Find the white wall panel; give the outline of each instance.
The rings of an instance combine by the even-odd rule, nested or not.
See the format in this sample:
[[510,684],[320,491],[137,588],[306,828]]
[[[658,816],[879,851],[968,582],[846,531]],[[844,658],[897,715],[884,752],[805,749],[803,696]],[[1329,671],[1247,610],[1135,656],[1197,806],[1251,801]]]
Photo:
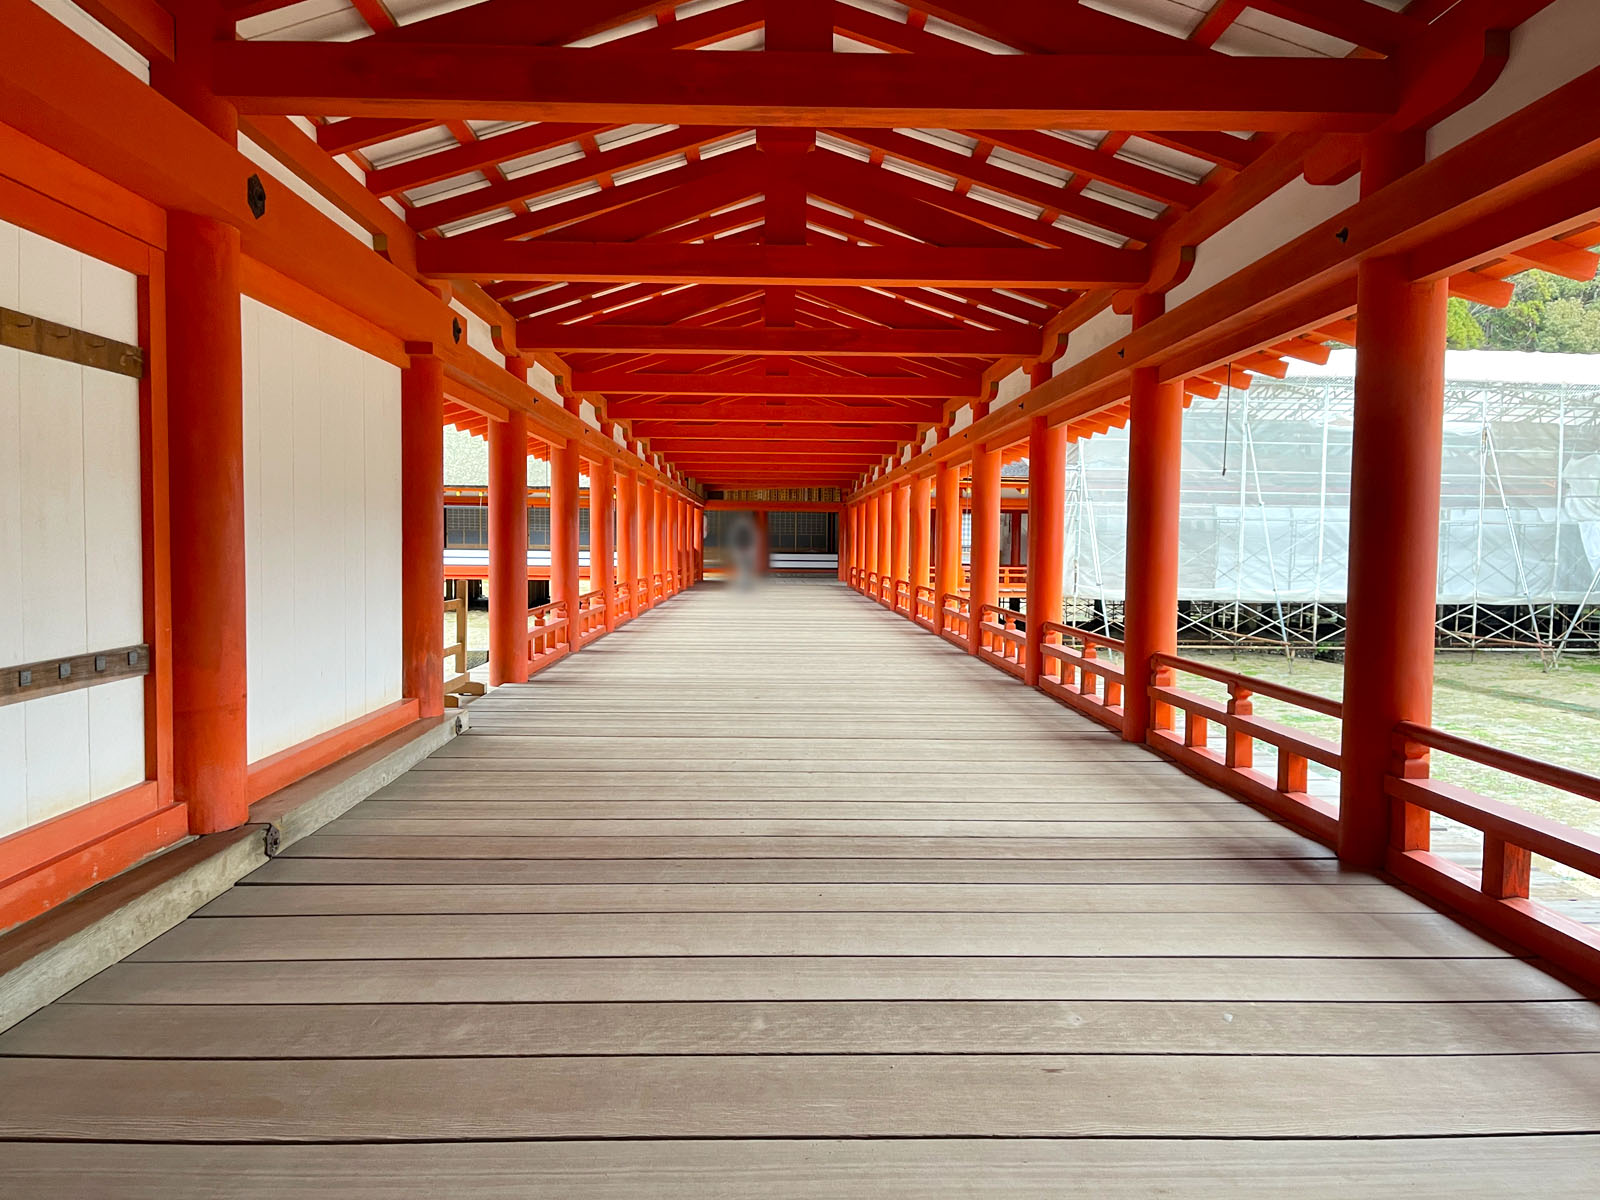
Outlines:
[[[31,661],[133,643],[143,639],[139,390],[137,381],[35,355],[0,349],[0,664]],[[133,680],[0,707],[0,836],[54,817],[138,782],[145,777],[143,684]],[[137,341],[137,281],[134,276],[29,232],[0,221],[0,304],[125,341]]]
[[243,301],[248,619],[249,753],[254,762],[401,698],[400,586],[400,370],[262,304]]
[[1510,58],[1500,76],[1481,98],[1436,125],[1428,135],[1428,155],[1432,159],[1592,69],[1600,65],[1600,26],[1594,0],[1557,0],[1512,31]]
[[1205,241],[1197,248],[1195,265],[1188,278],[1168,293],[1167,306],[1169,311],[1325,221],[1359,200],[1360,186],[1358,177],[1334,186],[1315,186],[1298,177]]

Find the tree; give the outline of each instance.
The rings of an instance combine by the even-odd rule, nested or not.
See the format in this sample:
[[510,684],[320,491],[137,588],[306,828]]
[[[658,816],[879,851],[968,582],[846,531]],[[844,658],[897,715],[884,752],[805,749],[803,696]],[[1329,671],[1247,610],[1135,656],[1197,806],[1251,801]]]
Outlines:
[[1486,340],[1485,331],[1473,315],[1467,302],[1459,297],[1451,297],[1448,303],[1447,328],[1447,348],[1454,350],[1473,350],[1482,348]]
[[[1512,302],[1504,309],[1450,301],[1449,345],[1453,348],[1600,354],[1600,284],[1568,279],[1533,269],[1516,278]],[[1474,327],[1482,340],[1473,345]]]

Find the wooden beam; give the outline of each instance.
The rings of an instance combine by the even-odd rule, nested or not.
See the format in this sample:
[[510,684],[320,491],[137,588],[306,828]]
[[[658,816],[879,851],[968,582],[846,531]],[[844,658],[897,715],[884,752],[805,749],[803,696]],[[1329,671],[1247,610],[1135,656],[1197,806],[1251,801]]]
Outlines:
[[964,328],[946,331],[842,328],[825,329],[765,328],[723,329],[649,325],[563,325],[549,318],[518,323],[517,345],[560,352],[683,354],[722,352],[732,355],[787,356],[791,355],[1003,358],[1036,354],[1040,337],[1032,330],[992,333]]
[[667,158],[701,146],[735,131],[707,126],[690,126],[664,131],[539,171],[492,181],[490,185],[412,208],[407,213],[407,221],[417,230],[431,229],[536,197],[553,194],[608,173]]
[[[772,440],[776,431],[774,422],[754,421],[740,423],[718,420],[702,423],[654,420],[634,420],[632,427],[633,436],[650,438],[653,446],[669,440],[710,444]],[[809,423],[792,431],[784,431],[784,436],[801,436],[810,441],[853,443],[877,441],[904,442],[916,435],[916,423],[896,424],[835,424]]]
[[863,56],[785,52],[722,54],[686,51],[606,53],[601,70],[592,50],[505,45],[497,39],[478,43],[416,44],[373,38],[349,43],[219,42],[214,51],[213,87],[246,112],[610,123],[647,122],[682,125],[919,128],[1250,130],[1366,131],[1380,125],[1400,104],[1402,75],[1384,60],[1114,54],[969,57],[958,71],[922,55]]
[[608,402],[607,415],[615,420],[731,421],[736,422],[781,422],[785,424],[906,422],[929,424],[940,422],[944,415],[944,403],[922,401],[904,401],[894,405],[853,401],[846,403],[805,402],[796,400],[764,401],[724,401],[699,404],[628,399]]
[[618,244],[495,242],[475,239],[430,239],[417,246],[420,273],[442,279],[697,283],[821,286],[839,285],[964,287],[1139,288],[1147,282],[1149,258],[1145,252],[1093,246],[1070,250],[1024,248],[799,246]]
[[973,184],[1040,208],[1053,210],[1128,238],[1149,242],[1161,231],[1156,219],[993,164],[962,153],[953,146],[939,146],[894,130],[859,130],[837,127],[829,132],[875,153],[884,153],[938,171],[962,183]]
[[889,377],[838,376],[817,374],[766,375],[744,371],[715,374],[660,374],[613,371],[576,371],[571,382],[572,391],[599,394],[753,396],[954,398],[976,395],[981,385],[980,376],[913,376]]

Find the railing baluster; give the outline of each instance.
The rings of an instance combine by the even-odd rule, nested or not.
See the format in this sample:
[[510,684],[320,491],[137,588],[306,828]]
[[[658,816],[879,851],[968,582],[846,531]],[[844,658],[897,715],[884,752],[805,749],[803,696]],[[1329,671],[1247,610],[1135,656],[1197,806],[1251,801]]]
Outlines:
[[[1254,739],[1248,731],[1230,723],[1227,729],[1225,752],[1225,765],[1232,769],[1247,769],[1253,766]],[[1231,718],[1248,717],[1253,715],[1252,691],[1242,683],[1232,683],[1228,685],[1229,697],[1227,712]]]

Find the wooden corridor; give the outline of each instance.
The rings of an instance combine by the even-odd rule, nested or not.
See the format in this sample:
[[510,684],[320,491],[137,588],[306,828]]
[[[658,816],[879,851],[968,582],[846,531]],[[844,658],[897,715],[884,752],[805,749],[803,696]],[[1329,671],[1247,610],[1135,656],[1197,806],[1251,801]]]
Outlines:
[[1279,1196],[1588,1194],[1600,1172],[1600,1007],[1391,886],[1339,868],[1326,851],[831,582],[695,589],[523,685],[499,688],[471,708],[473,730],[147,947],[0,1038],[0,1196],[525,1197]]

